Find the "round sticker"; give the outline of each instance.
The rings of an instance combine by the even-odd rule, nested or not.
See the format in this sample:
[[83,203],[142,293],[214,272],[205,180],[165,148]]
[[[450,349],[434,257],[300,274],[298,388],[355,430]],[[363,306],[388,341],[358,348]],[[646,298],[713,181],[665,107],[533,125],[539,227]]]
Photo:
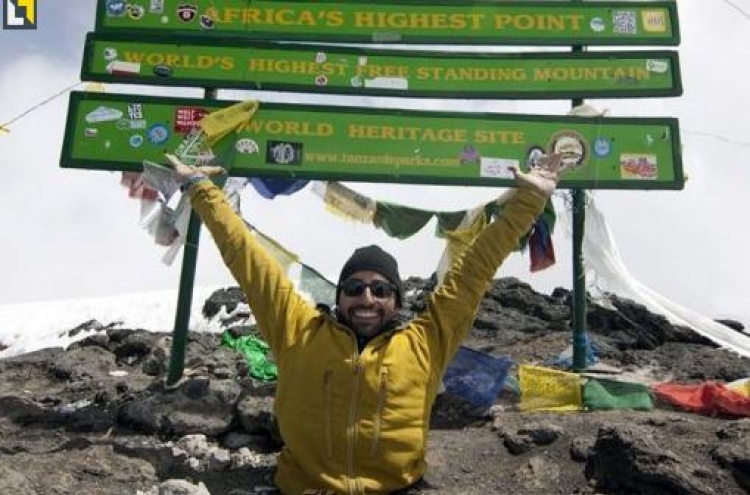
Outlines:
[[463,148],[459,155],[459,162],[463,165],[475,165],[479,163],[480,157],[479,151],[473,146],[467,143]]
[[526,162],[525,164],[526,170],[529,170],[540,165],[542,157],[546,155],[544,148],[540,146],[536,145],[531,147],[527,150],[526,157]]
[[598,157],[604,157],[608,156],[611,152],[612,146],[611,142],[607,139],[603,137],[598,137],[594,142],[593,146],[594,152]]
[[237,152],[244,154],[251,154],[259,152],[259,148],[256,142],[248,138],[244,138],[237,141],[235,145]]
[[148,138],[150,143],[157,145],[161,144],[167,141],[169,134],[167,127],[162,124],[154,124],[148,131]]
[[605,22],[601,18],[597,17],[590,19],[590,26],[593,31],[597,32],[601,32],[605,30],[606,26]]
[[127,9],[128,15],[131,19],[136,20],[140,20],[145,13],[145,8],[142,6],[134,4],[130,4]]
[[129,141],[131,146],[135,148],[136,148],[140,147],[143,143],[143,136],[139,134],[136,134],[131,136]]
[[168,65],[164,64],[160,64],[153,66],[152,70],[153,74],[162,77],[170,77],[172,74],[172,67]]
[[200,21],[199,19],[200,26],[204,29],[213,29],[214,27],[214,21],[212,17],[208,15],[204,14],[200,16]]
[[112,47],[108,47],[104,49],[103,55],[105,60],[108,61],[112,61],[118,58],[118,53],[116,49]]
[[561,157],[562,166],[564,170],[576,168],[583,165],[587,160],[589,151],[588,144],[581,134],[577,132],[569,130],[565,130],[557,133],[553,136],[548,146],[551,153],[559,153]]

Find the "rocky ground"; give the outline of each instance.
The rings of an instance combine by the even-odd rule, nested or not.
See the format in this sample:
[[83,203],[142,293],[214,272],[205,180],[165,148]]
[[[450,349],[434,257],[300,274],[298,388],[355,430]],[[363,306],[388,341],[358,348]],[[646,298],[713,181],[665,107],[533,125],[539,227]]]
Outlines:
[[[272,477],[280,441],[274,433],[272,410],[274,386],[249,379],[243,357],[219,344],[218,335],[190,334],[184,380],[175,388],[165,389],[164,376],[170,345],[170,335],[141,329],[124,329],[108,322],[89,321],[69,332],[94,332],[66,349],[48,349],[0,361],[0,477],[3,495],[116,495],[156,494],[243,495],[273,492]],[[476,495],[499,493],[532,494],[750,494],[750,419],[708,417],[662,408],[649,412],[609,411],[562,414],[517,412],[518,395],[505,390],[491,410],[479,410],[457,398],[441,394],[433,411],[427,484],[416,493]],[[730,381],[750,376],[750,360],[719,349],[687,328],[676,327],[632,302],[612,296],[609,309],[592,304],[587,314],[591,337],[603,366],[625,380],[646,382],[670,380],[692,382],[710,379]],[[485,299],[466,345],[492,354],[511,356],[516,362],[544,364],[569,347],[570,294],[560,288],[550,295],[539,294],[514,278],[496,280]],[[240,300],[239,292],[231,289],[213,295],[203,308],[206,315],[216,314],[223,305],[231,312]],[[406,281],[410,309],[419,310],[430,287],[427,281],[414,278]],[[248,331],[242,313],[224,323],[236,332]],[[726,320],[725,324],[742,331],[741,324]]]

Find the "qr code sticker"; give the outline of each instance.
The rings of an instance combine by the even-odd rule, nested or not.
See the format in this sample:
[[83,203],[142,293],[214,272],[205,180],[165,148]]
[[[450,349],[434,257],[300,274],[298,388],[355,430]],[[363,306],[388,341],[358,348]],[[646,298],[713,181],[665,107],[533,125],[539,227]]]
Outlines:
[[632,11],[615,11],[613,14],[613,29],[615,34],[637,34],[637,20],[636,13]]

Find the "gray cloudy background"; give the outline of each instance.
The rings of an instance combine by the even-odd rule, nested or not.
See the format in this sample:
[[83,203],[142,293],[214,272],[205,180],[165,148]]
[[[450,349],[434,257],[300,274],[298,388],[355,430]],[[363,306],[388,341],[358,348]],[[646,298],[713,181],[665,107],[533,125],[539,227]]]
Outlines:
[[[625,262],[634,277],[674,301],[711,317],[733,317],[750,326],[750,290],[748,286],[750,241],[745,198],[750,180],[750,136],[750,94],[747,83],[750,47],[750,0],[716,1],[682,0],[679,5],[682,40],[680,52],[684,95],[678,98],[635,100],[587,100],[590,104],[615,116],[671,116],[680,118],[684,167],[689,180],[684,191],[598,191],[595,196],[616,237]],[[139,206],[119,184],[119,173],[59,169],[59,159],[67,107],[66,95],[36,109],[10,126],[11,134],[0,135],[0,160],[2,172],[0,266],[0,304],[97,296],[178,288],[180,259],[169,268],[159,262],[163,251],[139,227]],[[252,223],[299,255],[303,261],[333,278],[352,249],[366,243],[379,243],[400,260],[402,276],[427,276],[435,269],[443,248],[428,225],[419,235],[405,241],[394,240],[373,227],[347,222],[326,212],[322,202],[308,190],[269,202],[248,188],[243,197],[243,212]],[[94,27],[95,0],[39,0],[38,31],[0,31],[0,123],[6,122],[78,81],[85,34]],[[502,191],[494,189],[350,183],[350,187],[375,198],[417,207],[445,210],[465,209],[489,200]],[[539,274],[529,274],[527,256],[514,255],[499,273],[518,276],[546,293],[556,286],[571,287],[570,241],[559,227],[554,235],[558,264]],[[565,114],[569,102],[429,102],[357,99],[350,104],[462,110],[469,108],[484,111]],[[196,285],[211,285],[232,283],[205,230],[202,234]],[[333,103],[331,99],[292,95],[221,91],[220,98]],[[108,92],[169,94],[165,88],[107,85]],[[201,97],[201,90],[183,90],[179,94]]]

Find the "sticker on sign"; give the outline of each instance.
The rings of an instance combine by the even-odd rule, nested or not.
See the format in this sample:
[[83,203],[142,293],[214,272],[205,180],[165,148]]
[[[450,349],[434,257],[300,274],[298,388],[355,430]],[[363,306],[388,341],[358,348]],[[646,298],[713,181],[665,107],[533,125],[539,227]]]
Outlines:
[[666,73],[669,69],[669,63],[667,60],[649,59],[646,63],[647,70],[651,72],[658,73]]
[[519,167],[519,161],[514,159],[509,159],[489,157],[482,157],[480,160],[480,176],[484,178],[490,178],[513,179],[514,175],[511,169]]
[[368,88],[389,89],[404,90],[408,90],[408,81],[406,78],[394,77],[378,77],[370,79],[365,79],[365,87]]

